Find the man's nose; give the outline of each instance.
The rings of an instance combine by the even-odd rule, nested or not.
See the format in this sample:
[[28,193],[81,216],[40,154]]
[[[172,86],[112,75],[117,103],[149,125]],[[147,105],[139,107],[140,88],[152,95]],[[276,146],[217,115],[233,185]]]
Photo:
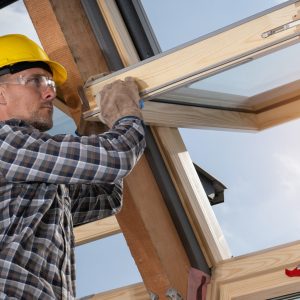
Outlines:
[[56,91],[52,88],[54,87],[47,86],[46,88],[41,91],[42,99],[45,101],[52,101],[54,100],[56,96]]

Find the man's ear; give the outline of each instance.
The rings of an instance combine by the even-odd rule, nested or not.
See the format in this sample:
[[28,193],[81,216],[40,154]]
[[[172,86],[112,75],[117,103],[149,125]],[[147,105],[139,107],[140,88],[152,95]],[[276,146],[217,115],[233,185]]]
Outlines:
[[5,96],[5,89],[4,87],[0,85],[0,105],[5,105],[7,104]]

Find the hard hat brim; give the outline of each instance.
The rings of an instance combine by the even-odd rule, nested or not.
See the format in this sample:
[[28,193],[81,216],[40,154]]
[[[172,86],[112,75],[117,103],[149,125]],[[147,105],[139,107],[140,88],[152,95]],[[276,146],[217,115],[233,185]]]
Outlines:
[[60,64],[54,61],[50,61],[52,60],[48,61],[45,61],[50,67],[53,73],[53,78],[57,85],[61,85],[62,84],[66,81],[67,77],[67,72],[65,68]]

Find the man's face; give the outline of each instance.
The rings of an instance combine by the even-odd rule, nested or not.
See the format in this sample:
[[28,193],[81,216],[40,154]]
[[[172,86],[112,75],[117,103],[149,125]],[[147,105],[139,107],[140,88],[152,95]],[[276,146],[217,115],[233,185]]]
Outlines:
[[[56,95],[55,89],[46,84],[38,85],[38,80],[39,76],[45,76],[51,79],[52,75],[44,69],[38,68],[32,68],[13,74],[5,75],[4,78],[0,78],[0,82],[7,82],[0,85],[0,112],[2,109],[2,119],[20,119],[28,122],[36,128],[42,131],[49,130],[53,125],[53,100],[55,99]],[[21,81],[26,84],[17,84]]]

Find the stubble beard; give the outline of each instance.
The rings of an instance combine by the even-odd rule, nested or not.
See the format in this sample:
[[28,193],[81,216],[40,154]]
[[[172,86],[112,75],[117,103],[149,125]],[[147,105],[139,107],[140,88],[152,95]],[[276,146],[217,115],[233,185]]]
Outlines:
[[38,112],[34,112],[31,117],[28,121],[32,126],[39,130],[43,132],[50,130],[53,126],[53,112],[49,114],[49,117],[40,116]]

